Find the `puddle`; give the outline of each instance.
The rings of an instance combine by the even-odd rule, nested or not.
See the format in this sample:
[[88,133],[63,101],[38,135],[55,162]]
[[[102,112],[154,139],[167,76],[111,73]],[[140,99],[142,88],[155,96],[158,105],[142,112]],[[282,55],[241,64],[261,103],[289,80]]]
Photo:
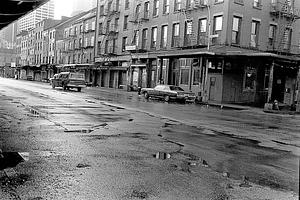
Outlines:
[[266,128],[271,129],[279,129],[279,127],[273,126],[269,126]]
[[71,130],[73,129],[69,130],[71,129],[64,130],[64,132],[71,133],[90,133],[95,130],[91,129],[87,128],[88,129],[79,129]]
[[29,108],[24,108],[30,112],[30,114],[26,114],[26,116],[33,117],[37,117],[35,118],[41,117],[40,112],[39,112],[36,110],[32,108],[28,107]]
[[19,163],[24,162],[24,160],[21,155],[17,152],[2,152],[2,156],[0,158],[0,170],[3,170],[7,168],[11,168],[16,167]]
[[158,152],[152,156],[155,157],[157,159],[163,159],[163,160],[171,158],[171,155],[169,153],[161,152]]
[[91,135],[81,136],[83,137],[87,137],[89,139],[104,140],[110,138],[117,138],[121,136],[120,134],[115,134],[117,135]]
[[75,167],[80,168],[84,168],[91,167],[91,165],[83,163],[80,163]]
[[148,193],[144,191],[141,191],[133,190],[131,194],[131,197],[135,198],[144,199],[148,198]]

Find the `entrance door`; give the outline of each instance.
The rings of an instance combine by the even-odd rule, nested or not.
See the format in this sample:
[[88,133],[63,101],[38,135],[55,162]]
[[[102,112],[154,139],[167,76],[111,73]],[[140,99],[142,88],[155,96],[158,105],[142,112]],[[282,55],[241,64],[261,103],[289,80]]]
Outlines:
[[101,87],[105,87],[106,73],[106,71],[102,71],[101,83]]
[[210,77],[209,93],[209,100],[215,100],[215,93],[216,81],[216,77]]
[[112,88],[114,87],[114,71],[110,71],[109,82],[109,87]]

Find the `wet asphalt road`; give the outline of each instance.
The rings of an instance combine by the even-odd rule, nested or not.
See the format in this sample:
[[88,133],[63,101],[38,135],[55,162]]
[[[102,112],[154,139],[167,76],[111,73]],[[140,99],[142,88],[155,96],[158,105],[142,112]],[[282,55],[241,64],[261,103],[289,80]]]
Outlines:
[[[280,190],[298,192],[300,143],[299,136],[300,129],[299,116],[283,116],[266,114],[257,109],[240,111],[222,109],[191,104],[164,103],[154,100],[146,100],[135,93],[121,92],[116,93],[112,90],[104,90],[97,88],[87,88],[80,93],[73,91],[53,90],[48,84],[0,78],[1,122],[0,148],[5,152],[29,152],[29,161],[16,165],[16,170],[23,181],[11,181],[14,185],[8,185],[5,176],[0,177],[3,191],[2,195],[12,199],[31,199],[39,197],[43,199],[224,199],[234,199],[263,199],[264,194],[268,197],[274,195],[274,199],[294,199],[286,193],[278,193],[256,188],[258,198],[251,192],[235,185],[235,181],[240,182],[243,176],[249,177],[250,182]],[[152,155],[159,151],[171,153],[171,160],[156,160]],[[229,179],[222,177],[222,172],[228,172],[232,178],[233,189],[223,188]],[[208,168],[200,164],[204,159],[208,164]],[[31,194],[25,194],[28,189],[32,190]],[[196,166],[187,165],[192,161]]]

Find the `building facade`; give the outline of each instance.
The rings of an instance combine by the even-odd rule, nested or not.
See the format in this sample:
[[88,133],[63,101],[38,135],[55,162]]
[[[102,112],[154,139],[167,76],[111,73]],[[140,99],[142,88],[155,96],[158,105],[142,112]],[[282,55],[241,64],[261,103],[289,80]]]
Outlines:
[[[254,0],[249,1],[237,0],[230,1],[226,0],[194,1],[185,0],[123,1],[105,1],[99,0],[97,20],[98,27],[95,47],[96,62],[102,69],[102,79],[100,86],[119,87],[118,80],[111,73],[114,68],[127,70],[128,84],[143,87],[151,87],[157,84],[174,84],[194,92],[198,95],[199,100],[232,103],[243,103],[262,106],[265,102],[277,100],[282,103],[291,104],[296,100],[295,94],[298,87],[296,81],[299,68],[299,14],[300,2],[289,0],[270,0],[266,1]],[[109,27],[115,19],[118,23],[118,29],[111,31]]]
[[54,19],[54,8],[55,10],[54,2],[52,1],[50,1],[46,3],[28,14],[18,20],[17,25],[17,33],[19,33],[24,30],[28,30],[34,28],[37,23],[45,19]]
[[77,70],[85,72],[87,82],[92,85],[103,87],[135,89],[139,87],[153,87],[158,84],[172,84],[180,86],[186,90],[195,92],[199,101],[207,102],[234,103],[262,106],[268,102],[278,101],[283,104],[292,105],[296,103],[299,89],[300,43],[300,2],[292,0],[176,0],[137,0],[97,0],[97,8],[84,12],[69,19],[65,24],[42,29],[38,24],[35,30],[36,37],[35,64],[50,64],[58,66],[58,71],[67,70]]

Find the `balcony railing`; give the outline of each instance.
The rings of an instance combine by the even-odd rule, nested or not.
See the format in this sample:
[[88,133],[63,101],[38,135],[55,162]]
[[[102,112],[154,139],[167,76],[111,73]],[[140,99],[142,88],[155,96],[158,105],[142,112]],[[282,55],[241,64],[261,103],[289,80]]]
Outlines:
[[[296,13],[295,13],[292,5],[288,5],[287,3],[281,2],[277,2],[275,3],[271,3],[270,6],[270,13],[275,15],[279,15],[280,13],[287,17],[292,17],[296,15]],[[299,17],[298,15],[297,17]]]

